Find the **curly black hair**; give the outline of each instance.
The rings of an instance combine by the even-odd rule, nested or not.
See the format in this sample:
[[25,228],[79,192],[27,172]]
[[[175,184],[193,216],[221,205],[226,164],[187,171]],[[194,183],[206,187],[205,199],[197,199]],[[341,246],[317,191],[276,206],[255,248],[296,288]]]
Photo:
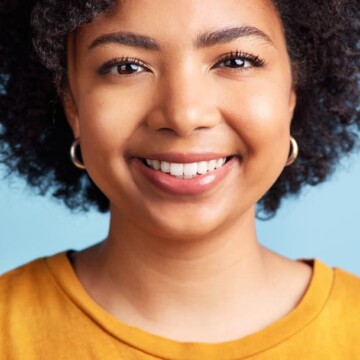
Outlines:
[[[68,34],[92,20],[101,13],[110,10],[117,0],[73,0],[69,1],[55,0],[0,0],[0,163],[5,164],[11,173],[16,173],[26,178],[27,182],[42,194],[50,192],[55,198],[62,199],[70,209],[80,208],[86,210],[95,205],[102,213],[108,210],[109,202],[87,175],[74,167],[68,155],[73,136],[65,117],[60,98],[67,84],[66,47]],[[274,215],[284,197],[290,194],[298,194],[305,184],[316,185],[327,179],[342,156],[350,152],[355,147],[360,123],[359,89],[360,85],[360,9],[359,0],[273,0],[282,21],[292,65],[297,96],[297,102],[291,130],[299,145],[300,151],[297,161],[291,166],[286,168],[276,182],[260,201],[261,209],[268,215]]]

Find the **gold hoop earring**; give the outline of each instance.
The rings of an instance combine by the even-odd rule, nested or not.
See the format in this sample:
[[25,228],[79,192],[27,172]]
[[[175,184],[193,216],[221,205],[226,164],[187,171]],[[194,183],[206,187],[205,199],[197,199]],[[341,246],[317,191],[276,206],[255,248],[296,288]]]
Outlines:
[[73,163],[76,167],[82,170],[85,170],[86,168],[84,164],[78,158],[76,154],[76,149],[78,145],[79,147],[80,142],[80,138],[78,138],[73,141],[73,142],[70,149],[70,156]]
[[287,161],[285,166],[289,166],[294,163],[298,156],[299,150],[298,145],[296,141],[293,137],[290,138],[291,148],[291,153]]

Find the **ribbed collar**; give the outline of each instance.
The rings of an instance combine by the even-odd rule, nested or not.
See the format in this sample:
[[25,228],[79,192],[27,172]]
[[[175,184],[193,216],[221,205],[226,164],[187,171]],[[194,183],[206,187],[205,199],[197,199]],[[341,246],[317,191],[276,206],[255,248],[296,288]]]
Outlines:
[[162,359],[175,360],[184,359],[188,360],[203,359],[242,359],[265,351],[288,339],[311,322],[322,310],[330,294],[334,276],[334,271],[318,259],[301,259],[297,260],[309,264],[313,269],[312,277],[307,290],[300,302],[290,313],[264,329],[238,340],[214,344],[202,343],[178,342],[154,335],[134,327],[124,324],[100,307],[87,293],[80,282],[68,258],[67,253],[64,252],[45,259],[45,264],[55,280],[70,300],[99,326],[121,342],[126,344],[143,352]]

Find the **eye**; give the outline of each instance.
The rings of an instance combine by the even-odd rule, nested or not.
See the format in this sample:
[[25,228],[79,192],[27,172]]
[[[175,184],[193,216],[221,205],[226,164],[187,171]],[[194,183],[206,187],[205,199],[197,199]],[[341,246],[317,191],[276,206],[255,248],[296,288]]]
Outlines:
[[117,76],[129,76],[134,75],[138,73],[146,72],[150,71],[143,62],[137,59],[133,58],[123,58],[119,59],[115,58],[103,64],[98,70],[98,73],[101,75],[111,74]]
[[255,67],[259,67],[263,66],[265,62],[257,56],[252,54],[237,51],[233,52],[224,55],[220,57],[214,67],[219,68],[242,69],[246,69]]
[[111,67],[109,72],[115,75],[131,75],[138,72],[141,72],[143,69],[144,68],[139,65],[134,63],[125,63],[117,65]]
[[246,67],[250,67],[252,65],[251,62],[243,58],[234,58],[232,59],[224,60],[218,64],[218,67],[224,67],[237,68],[242,67],[242,68]]

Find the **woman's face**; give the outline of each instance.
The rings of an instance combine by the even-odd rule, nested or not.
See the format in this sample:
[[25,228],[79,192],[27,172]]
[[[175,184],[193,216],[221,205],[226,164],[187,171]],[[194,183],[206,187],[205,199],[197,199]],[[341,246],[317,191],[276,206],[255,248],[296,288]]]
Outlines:
[[135,0],[124,0],[111,13],[103,14],[71,36],[69,40],[69,82],[73,100],[65,99],[64,103],[75,137],[80,137],[82,154],[89,175],[110,200],[112,208],[140,227],[157,234],[181,239],[205,235],[228,227],[248,213],[252,213],[256,203],[273,184],[284,168],[289,152],[290,141],[289,132],[295,101],[289,60],[281,24],[273,5],[268,0]]

